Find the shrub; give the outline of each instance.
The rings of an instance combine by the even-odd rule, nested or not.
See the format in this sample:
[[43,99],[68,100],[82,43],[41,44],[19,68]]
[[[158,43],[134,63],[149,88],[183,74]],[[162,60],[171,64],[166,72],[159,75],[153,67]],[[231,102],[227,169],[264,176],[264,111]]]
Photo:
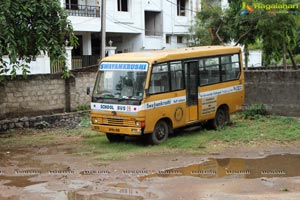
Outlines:
[[248,106],[247,106],[242,113],[242,117],[246,119],[256,119],[260,118],[260,116],[268,114],[267,113],[267,111],[264,105],[265,104],[253,104]]

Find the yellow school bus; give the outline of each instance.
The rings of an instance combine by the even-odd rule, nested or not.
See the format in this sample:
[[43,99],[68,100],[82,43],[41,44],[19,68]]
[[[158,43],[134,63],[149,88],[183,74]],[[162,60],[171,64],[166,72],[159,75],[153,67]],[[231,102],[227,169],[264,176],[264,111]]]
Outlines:
[[123,140],[125,136],[145,136],[151,144],[158,144],[165,141],[174,129],[207,121],[214,128],[221,127],[230,121],[230,114],[240,110],[244,100],[244,77],[240,47],[220,46],[205,46],[203,47],[196,47],[118,54],[107,57],[101,60],[97,77],[92,94],[91,113],[92,129],[101,132],[105,133],[110,142],[118,142]]

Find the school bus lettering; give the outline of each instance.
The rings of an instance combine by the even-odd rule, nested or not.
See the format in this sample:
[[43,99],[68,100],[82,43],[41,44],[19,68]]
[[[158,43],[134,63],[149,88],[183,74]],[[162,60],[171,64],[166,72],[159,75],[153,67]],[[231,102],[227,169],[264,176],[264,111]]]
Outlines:
[[146,106],[147,109],[155,108],[155,103],[147,103]]
[[126,106],[117,106],[117,110],[120,111],[126,111]]
[[101,109],[109,110],[113,110],[115,108],[111,105],[100,105]]

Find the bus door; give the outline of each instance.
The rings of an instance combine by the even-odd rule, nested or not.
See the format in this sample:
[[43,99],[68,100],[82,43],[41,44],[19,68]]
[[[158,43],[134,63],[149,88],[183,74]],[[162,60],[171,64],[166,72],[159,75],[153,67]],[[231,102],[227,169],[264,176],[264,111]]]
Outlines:
[[198,61],[196,60],[192,60],[194,61],[188,61],[184,62],[185,69],[185,73],[186,93],[186,97],[187,107],[186,111],[187,115],[187,121],[189,122],[198,120],[198,76]]

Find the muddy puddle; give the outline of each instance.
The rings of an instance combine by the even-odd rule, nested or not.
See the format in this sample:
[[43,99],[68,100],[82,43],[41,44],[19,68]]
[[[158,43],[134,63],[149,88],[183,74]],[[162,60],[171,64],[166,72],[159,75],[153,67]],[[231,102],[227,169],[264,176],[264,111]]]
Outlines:
[[170,177],[189,176],[203,178],[216,178],[229,177],[244,178],[248,179],[266,177],[266,178],[279,177],[289,177],[300,176],[300,154],[282,154],[278,155],[271,155],[264,158],[253,159],[237,158],[221,158],[223,159],[210,158],[206,161],[202,163],[178,168],[173,168],[159,171],[155,173],[144,176],[139,177],[139,180],[142,181],[148,178],[161,177],[166,178]]
[[7,182],[2,185],[11,186],[20,187],[24,187],[41,183],[44,183],[44,181],[31,181],[30,179],[34,177],[35,176],[0,176],[0,181],[3,181]]
[[79,190],[70,192],[67,193],[68,200],[91,200],[98,199],[113,200],[126,199],[131,200],[158,199],[157,195],[151,192],[149,192],[147,187],[139,186],[134,186],[127,183],[118,183],[116,184],[109,184],[105,186],[101,185],[93,184],[94,185],[88,187],[83,190]]

